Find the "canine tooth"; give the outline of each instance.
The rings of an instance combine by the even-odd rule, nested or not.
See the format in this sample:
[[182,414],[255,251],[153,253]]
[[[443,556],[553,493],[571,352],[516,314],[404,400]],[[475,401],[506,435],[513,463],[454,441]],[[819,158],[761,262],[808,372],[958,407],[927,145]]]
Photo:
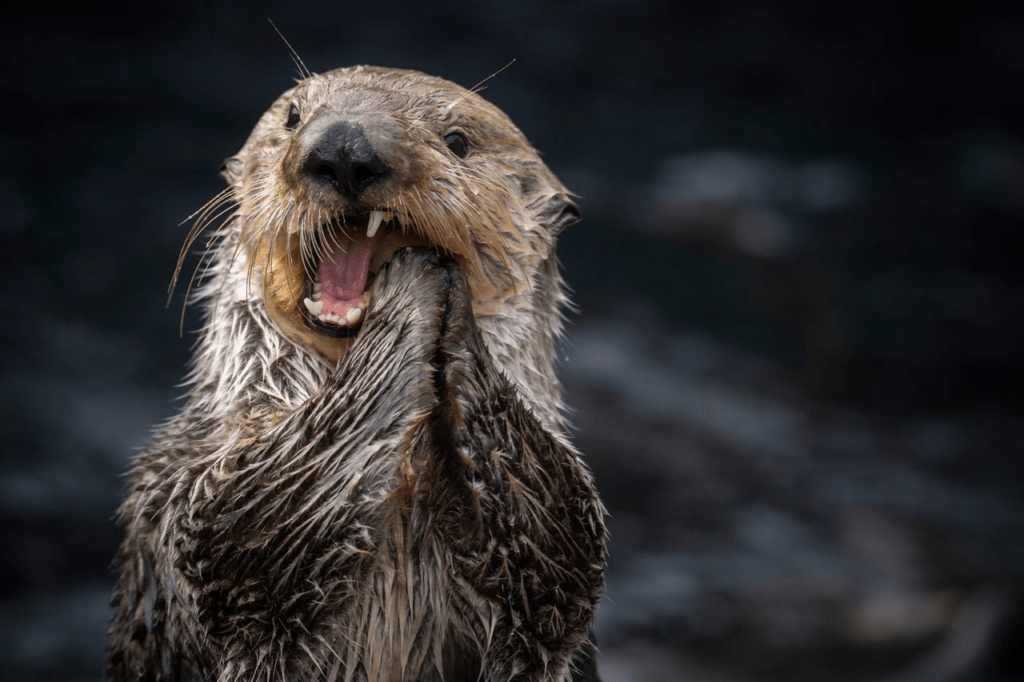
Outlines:
[[367,229],[367,237],[372,239],[380,225],[385,220],[385,214],[380,211],[371,211]]
[[355,307],[357,308],[350,308],[346,315],[346,319],[349,324],[353,325],[359,322],[362,318],[363,312],[361,308]]
[[311,314],[318,317],[321,313],[324,305],[324,301],[315,301],[308,297],[304,299],[304,303],[307,308]]

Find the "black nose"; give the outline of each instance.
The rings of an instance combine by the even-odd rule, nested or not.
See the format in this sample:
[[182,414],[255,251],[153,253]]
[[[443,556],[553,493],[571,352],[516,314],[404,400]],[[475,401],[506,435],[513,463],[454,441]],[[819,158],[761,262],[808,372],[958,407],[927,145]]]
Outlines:
[[322,182],[327,182],[340,192],[347,194],[353,198],[387,173],[387,168],[366,137],[361,126],[342,121],[333,125],[323,133],[310,152],[303,167],[305,173]]

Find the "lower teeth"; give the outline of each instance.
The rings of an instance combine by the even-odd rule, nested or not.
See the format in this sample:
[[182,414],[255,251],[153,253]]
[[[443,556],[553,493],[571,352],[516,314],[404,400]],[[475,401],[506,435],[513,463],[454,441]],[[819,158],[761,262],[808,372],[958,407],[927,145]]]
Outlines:
[[320,287],[318,283],[314,283],[314,298],[307,297],[303,299],[303,303],[308,311],[320,322],[344,327],[358,325],[362,320],[370,299],[370,291],[365,291],[362,298],[362,302],[356,307],[352,307],[347,310],[344,316],[332,313],[323,313],[324,303],[318,292]]

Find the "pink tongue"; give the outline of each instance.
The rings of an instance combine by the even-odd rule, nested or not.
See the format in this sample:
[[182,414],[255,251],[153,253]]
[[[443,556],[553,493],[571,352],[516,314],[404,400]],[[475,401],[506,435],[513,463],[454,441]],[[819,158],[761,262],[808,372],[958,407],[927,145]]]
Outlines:
[[322,313],[333,313],[343,317],[350,308],[358,307],[362,300],[368,277],[369,260],[375,244],[381,235],[380,231],[371,239],[363,233],[354,237],[338,236],[339,243],[323,260],[320,266],[320,294],[324,305]]

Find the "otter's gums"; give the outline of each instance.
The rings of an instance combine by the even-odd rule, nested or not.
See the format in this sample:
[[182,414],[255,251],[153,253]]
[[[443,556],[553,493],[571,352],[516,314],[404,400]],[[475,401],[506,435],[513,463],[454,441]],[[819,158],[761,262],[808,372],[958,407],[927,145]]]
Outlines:
[[570,195],[504,113],[474,93],[443,80],[410,71],[356,67],[306,77],[269,107],[241,151],[222,166],[228,187],[200,213],[185,249],[213,222],[205,279],[197,291],[206,315],[189,374],[187,402],[134,461],[119,518],[126,535],[119,552],[107,665],[110,679],[191,682],[281,681],[476,682],[597,680],[590,633],[606,560],[603,512],[591,475],[570,442],[553,357],[566,298],[555,255],[557,234],[579,218]]

